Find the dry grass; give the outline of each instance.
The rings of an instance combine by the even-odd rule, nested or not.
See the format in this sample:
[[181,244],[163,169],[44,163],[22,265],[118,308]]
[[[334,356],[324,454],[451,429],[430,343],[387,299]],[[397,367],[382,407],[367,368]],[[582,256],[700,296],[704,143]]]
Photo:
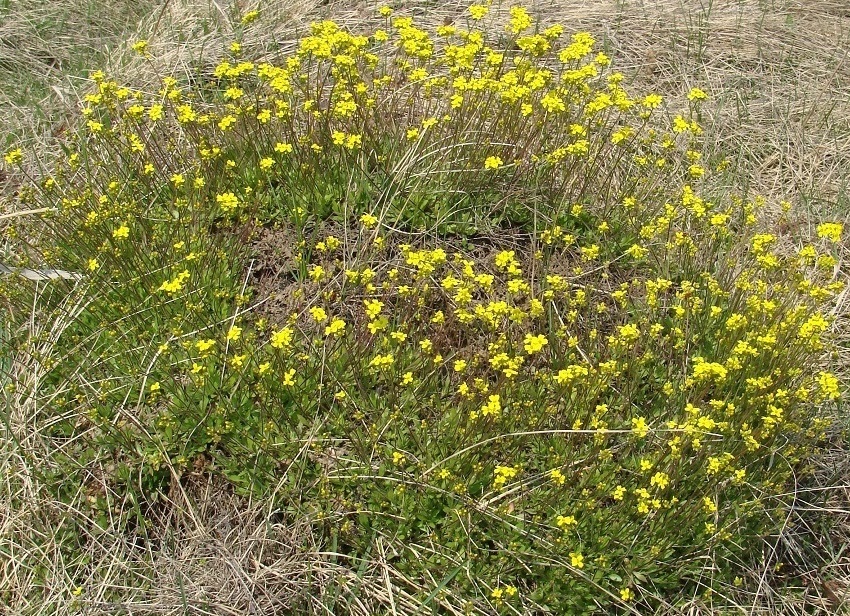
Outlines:
[[[4,373],[13,375],[17,393],[7,395],[0,440],[0,610],[10,614],[275,614],[298,608],[300,613],[417,614],[408,586],[379,555],[364,567],[341,562],[341,556],[317,551],[309,529],[233,497],[211,480],[170,495],[148,529],[90,535],[78,544],[79,558],[88,560],[88,579],[72,579],[59,549],[62,520],[85,513],[84,491],[63,503],[44,492],[38,476],[50,466],[52,444],[41,441],[40,430],[51,417],[34,403],[43,365],[33,358],[5,358]],[[797,219],[785,232],[792,235],[815,217],[850,221],[850,11],[845,0],[661,0],[657,1],[557,0],[533,3],[545,20],[597,32],[633,86],[675,97],[695,85],[711,92],[715,103],[705,123],[710,140],[707,156],[732,160],[736,179],[774,202],[788,197],[796,203]],[[165,72],[194,74],[216,63],[233,33],[234,17],[254,4],[206,0],[172,0],[153,2],[62,0],[51,4],[26,0],[0,6],[0,64],[0,124],[19,139],[48,153],[86,85],[84,62],[105,62],[118,77],[143,87]],[[798,487],[798,505],[788,522],[788,533],[766,546],[756,594],[738,597],[742,614],[839,614],[850,602],[850,446],[843,434],[836,434],[832,454],[819,461],[812,484]],[[373,21],[373,2],[269,1],[244,48],[247,57],[271,57],[289,48],[311,19],[326,14],[357,29]],[[405,2],[406,9],[435,24],[458,18],[467,2]],[[32,334],[44,334],[45,357],[64,324],[32,321]],[[149,38],[154,61],[137,58],[121,41],[127,38]],[[41,604],[30,603],[33,580],[42,572],[51,583]],[[839,335],[850,341],[847,316],[850,298],[845,297],[836,322]],[[807,583],[794,588],[776,569],[780,561]],[[711,607],[697,600],[673,613],[712,613]],[[844,344],[834,367],[850,366],[850,344]],[[333,604],[333,588],[348,596]],[[116,507],[130,507],[116,495]],[[87,489],[98,490],[96,476]],[[65,313],[73,319],[73,303]]]

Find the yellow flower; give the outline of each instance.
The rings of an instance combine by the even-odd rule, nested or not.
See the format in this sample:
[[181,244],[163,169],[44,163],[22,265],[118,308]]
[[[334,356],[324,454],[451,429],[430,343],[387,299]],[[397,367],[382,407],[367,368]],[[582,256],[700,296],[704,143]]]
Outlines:
[[22,159],[22,151],[19,147],[14,149],[10,150],[4,155],[4,160],[7,164],[12,165],[20,163]]
[[485,161],[484,165],[485,169],[496,169],[500,168],[504,164],[502,159],[498,156],[489,156]]
[[230,192],[225,193],[216,195],[216,201],[225,212],[228,212],[233,210],[238,206],[239,202],[237,197],[234,193]]
[[515,468],[510,466],[504,466],[498,465],[494,470],[494,488],[499,489],[503,487],[509,480],[515,478],[519,472],[519,468]]
[[536,353],[543,349],[548,343],[546,336],[542,334],[535,336],[529,333],[525,335],[524,344],[524,348],[529,355]]
[[636,417],[632,419],[632,425],[634,433],[640,438],[646,437],[649,431],[649,428],[645,418],[641,417]]
[[129,228],[126,224],[114,230],[112,234],[114,239],[124,239],[128,238],[129,234]]
[[529,28],[533,23],[532,19],[525,8],[520,6],[514,6],[510,8],[510,14],[511,18],[506,29],[513,34],[518,34]]
[[670,481],[669,477],[666,473],[662,472],[658,472],[650,479],[650,485],[657,486],[662,489],[666,488]]
[[203,340],[198,340],[195,344],[196,349],[201,353],[205,353],[211,349],[215,344],[215,339],[201,339]]
[[273,332],[270,341],[271,347],[279,349],[287,349],[291,344],[293,337],[293,329],[286,327],[278,331]]
[[244,14],[241,20],[242,25],[247,25],[251,23],[256,20],[259,16],[259,10],[250,10]]
[[236,123],[236,117],[233,115],[226,115],[222,117],[218,123],[219,130],[225,131],[229,130],[232,125]]
[[843,225],[840,223],[823,223],[817,227],[817,235],[821,238],[826,238],[833,242],[836,242],[840,241],[843,230]]
[[381,312],[384,305],[382,301],[374,299],[376,300],[364,300],[364,303],[366,310],[367,317],[371,320],[373,320],[379,316]]
[[485,417],[492,415],[497,416],[501,413],[502,407],[500,400],[500,395],[494,394],[489,396],[488,401],[480,410],[481,415]]
[[372,359],[369,365],[370,368],[374,368],[384,370],[392,366],[394,362],[394,356],[390,353],[383,355],[378,355]]
[[226,338],[229,341],[234,341],[240,338],[243,329],[237,326],[233,326],[229,328]]
[[319,307],[311,307],[309,312],[314,321],[318,323],[324,322],[328,318],[326,312],[323,308]]
[[704,100],[708,98],[708,96],[705,91],[697,87],[693,87],[688,93],[687,98],[692,101],[699,101]]
[[331,322],[325,329],[325,336],[334,336],[338,337],[342,335],[345,331],[346,325],[345,321],[339,318],[334,318]]
[[296,374],[296,369],[291,369],[284,373],[282,382],[284,386],[288,386],[290,387],[295,385],[295,380],[294,378]]
[[473,20],[479,20],[486,16],[489,11],[489,7],[484,5],[471,5],[469,8],[469,13]]
[[180,273],[173,279],[162,283],[158,290],[160,291],[164,291],[170,294],[174,294],[182,289],[185,282],[190,276],[188,270],[185,270]]
[[817,380],[820,390],[820,394],[823,399],[834,400],[840,397],[839,381],[834,375],[828,372],[821,372],[818,377]]
[[621,588],[619,593],[621,599],[626,602],[633,600],[635,595],[631,589],[627,587]]
[[363,226],[368,229],[373,227],[378,223],[378,218],[370,213],[365,213],[360,217],[360,221]]
[[583,555],[579,552],[570,552],[569,554],[571,561],[571,565],[576,568],[581,569],[584,567],[584,559]]

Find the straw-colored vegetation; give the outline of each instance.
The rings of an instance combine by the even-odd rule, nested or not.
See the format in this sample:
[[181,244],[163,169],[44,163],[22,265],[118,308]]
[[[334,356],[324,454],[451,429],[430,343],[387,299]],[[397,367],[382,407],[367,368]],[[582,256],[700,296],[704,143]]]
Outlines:
[[[249,6],[174,1],[128,8],[115,2],[81,20],[77,4],[38,9],[10,2],[1,48],[13,61],[48,62],[34,50],[51,48],[56,71],[36,78],[38,67],[6,73],[10,134],[4,154],[5,193],[2,258],[4,410],[0,512],[0,601],[11,613],[328,614],[836,613],[846,600],[849,456],[846,450],[846,205],[850,16],[836,3],[594,3],[535,6],[442,4]],[[105,47],[87,51],[69,24],[89,27]]]

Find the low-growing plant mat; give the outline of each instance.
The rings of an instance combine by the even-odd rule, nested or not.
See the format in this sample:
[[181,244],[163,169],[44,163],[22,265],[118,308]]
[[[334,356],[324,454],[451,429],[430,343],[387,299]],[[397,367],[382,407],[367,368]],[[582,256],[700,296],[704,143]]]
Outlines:
[[[725,127],[727,79],[714,73],[682,79],[689,63],[715,68],[734,50],[709,44],[732,12],[703,11],[681,65],[637,69],[609,26],[598,25],[599,39],[578,24],[612,24],[591,9],[557,24],[566,15],[493,6],[439,7],[416,22],[417,8],[341,13],[349,29],[329,20],[308,25],[296,8],[287,7],[288,37],[260,27],[276,13],[219,10],[217,50],[203,56],[189,44],[163,61],[182,4],[173,4],[158,27],[163,37],[132,41],[134,80],[94,73],[80,125],[57,166],[35,171],[28,152],[7,150],[6,169],[18,179],[18,215],[6,219],[7,267],[70,272],[73,276],[30,284],[4,277],[7,510],[3,517],[4,599],[16,613],[647,613],[836,611],[843,600],[841,475],[846,469],[839,404],[845,272],[837,165],[769,185],[765,149]],[[812,73],[829,87],[843,79],[843,64],[826,50]],[[616,8],[615,16],[687,15],[678,4]],[[776,154],[785,162],[809,143]],[[841,118],[838,103],[823,115]]]

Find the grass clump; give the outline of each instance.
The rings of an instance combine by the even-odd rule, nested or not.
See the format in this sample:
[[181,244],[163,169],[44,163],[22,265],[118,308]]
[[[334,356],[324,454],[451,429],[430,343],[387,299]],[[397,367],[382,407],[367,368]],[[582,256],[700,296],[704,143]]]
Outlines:
[[[697,594],[723,603],[733,587],[749,585],[746,572],[767,537],[781,530],[792,502],[789,487],[820,448],[840,385],[826,368],[830,308],[842,286],[833,275],[841,225],[825,222],[806,246],[787,246],[757,223],[764,200],[711,191],[711,177],[726,171],[701,164],[700,88],[688,92],[689,108],[668,114],[659,95],[629,94],[590,34],[538,23],[521,6],[492,17],[485,5],[472,5],[465,20],[430,33],[382,8],[386,24],[367,36],[349,33],[331,21],[316,22],[292,55],[261,65],[242,58],[239,39],[230,44],[231,59],[186,83],[164,75],[160,91],[147,94],[94,73],[97,89],[86,97],[84,127],[64,162],[20,192],[24,207],[51,209],[35,226],[6,229],[7,245],[17,247],[15,267],[56,268],[82,274],[76,281],[51,281],[52,291],[5,283],[10,300],[7,325],[15,352],[37,358],[41,373],[30,393],[11,383],[6,394],[41,401],[31,420],[48,445],[34,474],[78,515],[65,520],[66,549],[76,577],[86,575],[80,537],[119,530],[151,540],[150,519],[196,476],[224,476],[236,493],[268,503],[279,519],[307,524],[326,559],[360,573],[381,558],[406,602],[442,613],[581,613],[650,610]],[[287,610],[354,610],[358,591],[331,584],[319,594],[309,585],[287,597]],[[271,279],[254,271],[261,229],[292,238]],[[39,321],[73,313],[51,342],[28,335],[25,317],[34,305]],[[48,584],[31,562],[35,593]],[[5,162],[18,165],[23,153],[10,149]]]

